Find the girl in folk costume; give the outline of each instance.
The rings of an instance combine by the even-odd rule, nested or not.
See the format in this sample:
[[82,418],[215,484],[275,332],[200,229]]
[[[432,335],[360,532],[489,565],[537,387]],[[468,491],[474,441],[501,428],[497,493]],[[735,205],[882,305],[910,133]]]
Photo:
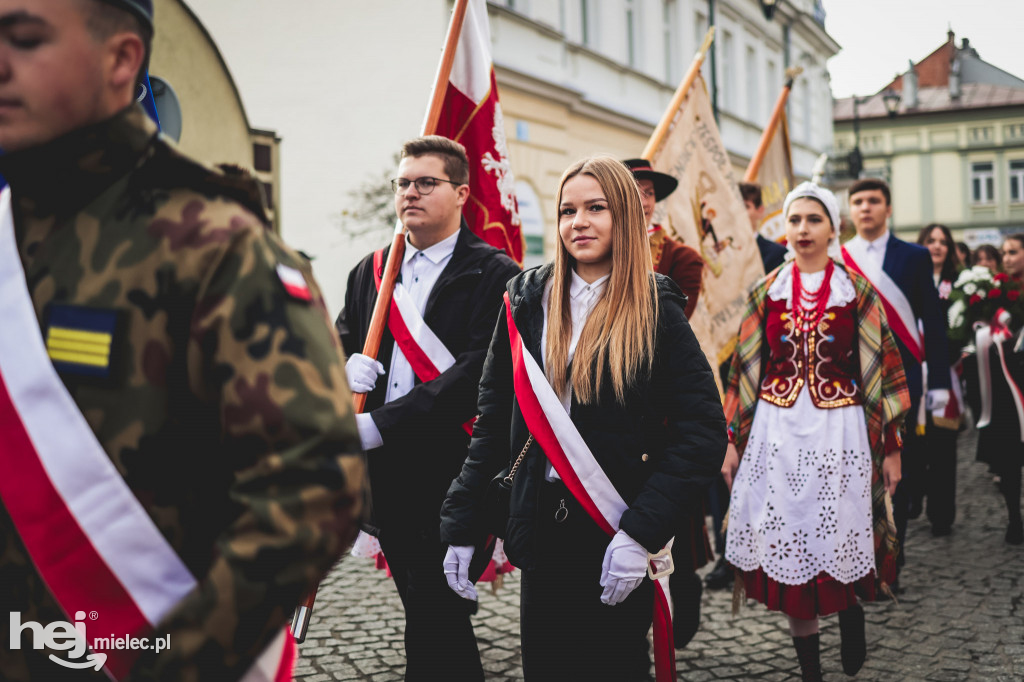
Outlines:
[[829,247],[837,235],[839,208],[832,192],[805,182],[787,196],[784,205],[787,238],[796,258],[762,280],[751,294],[730,372],[725,407],[730,426],[730,442],[722,472],[732,489],[726,559],[737,569],[748,596],[787,614],[804,680],[821,680],[817,618],[839,611],[844,672],[855,674],[865,659],[864,615],[855,594],[871,600],[894,579],[896,540],[889,499],[901,477],[899,428],[910,403],[900,356],[887,325],[880,299],[868,281],[829,258]]
[[451,487],[441,515],[442,540],[451,544],[444,566],[451,587],[462,596],[475,596],[466,575],[480,524],[485,490],[490,479],[516,462],[504,551],[522,571],[521,629],[524,673],[527,680],[581,679],[626,681],[648,679],[649,669],[647,634],[655,612],[655,665],[659,679],[674,679],[674,654],[662,582],[648,579],[651,555],[662,551],[680,525],[699,508],[702,494],[719,469],[726,445],[726,424],[711,371],[685,317],[679,288],[666,277],[653,273],[638,188],[627,168],[613,158],[597,157],[576,162],[562,177],[557,196],[559,238],[555,262],[523,273],[508,283],[505,309],[500,316],[481,378],[478,417],[465,466]]

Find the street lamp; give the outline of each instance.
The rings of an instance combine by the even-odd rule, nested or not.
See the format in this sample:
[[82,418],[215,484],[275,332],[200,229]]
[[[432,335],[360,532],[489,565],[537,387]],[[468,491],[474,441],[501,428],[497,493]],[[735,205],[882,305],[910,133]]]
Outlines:
[[859,111],[858,107],[871,99],[870,97],[859,98],[853,95],[853,126],[855,138],[855,142],[853,150],[847,156],[848,169],[850,174],[853,178],[858,179],[863,168],[863,158],[860,149]]
[[781,2],[781,0],[759,0],[761,8],[766,20],[771,21],[778,6]]
[[894,118],[897,114],[901,98],[900,94],[894,90],[890,89],[887,89],[882,97],[885,107],[890,118]]

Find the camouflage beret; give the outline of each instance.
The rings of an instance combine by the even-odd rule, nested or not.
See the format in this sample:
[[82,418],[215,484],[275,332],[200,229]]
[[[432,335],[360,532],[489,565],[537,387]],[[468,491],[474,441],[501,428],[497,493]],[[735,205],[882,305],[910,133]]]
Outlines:
[[153,4],[152,0],[99,0],[132,13],[142,21],[144,25],[153,28]]

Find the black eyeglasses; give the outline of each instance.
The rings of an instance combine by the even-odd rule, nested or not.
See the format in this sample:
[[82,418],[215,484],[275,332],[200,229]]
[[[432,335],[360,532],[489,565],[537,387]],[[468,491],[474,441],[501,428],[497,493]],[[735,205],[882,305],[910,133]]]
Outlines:
[[417,192],[422,195],[428,195],[437,187],[439,183],[448,183],[458,188],[463,183],[426,176],[412,180],[401,178],[392,179],[391,184],[393,191],[397,194],[406,192],[410,186],[414,184]]

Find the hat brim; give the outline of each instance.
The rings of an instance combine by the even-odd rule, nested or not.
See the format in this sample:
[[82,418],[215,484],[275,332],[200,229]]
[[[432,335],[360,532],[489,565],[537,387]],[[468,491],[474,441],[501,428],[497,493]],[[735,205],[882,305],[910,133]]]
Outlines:
[[656,201],[660,201],[664,199],[674,192],[678,185],[678,181],[673,176],[663,173],[651,170],[633,170],[632,173],[637,180],[651,180],[654,188]]

